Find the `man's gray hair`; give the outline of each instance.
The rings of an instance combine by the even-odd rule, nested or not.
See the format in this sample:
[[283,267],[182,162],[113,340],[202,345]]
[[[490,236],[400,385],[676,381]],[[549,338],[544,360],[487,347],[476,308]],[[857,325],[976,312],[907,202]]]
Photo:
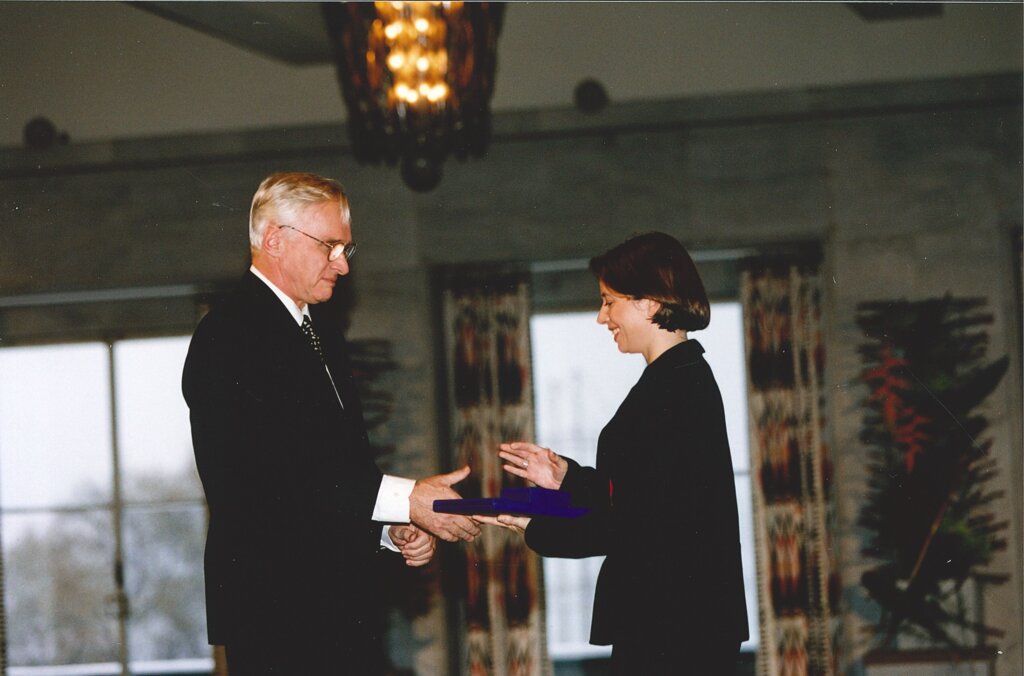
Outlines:
[[281,225],[292,225],[299,212],[310,206],[334,201],[339,204],[342,220],[346,223],[350,222],[349,202],[343,187],[338,181],[309,173],[293,172],[273,173],[262,181],[253,198],[250,212],[249,227],[250,249],[255,252],[261,248],[267,225],[272,222]]

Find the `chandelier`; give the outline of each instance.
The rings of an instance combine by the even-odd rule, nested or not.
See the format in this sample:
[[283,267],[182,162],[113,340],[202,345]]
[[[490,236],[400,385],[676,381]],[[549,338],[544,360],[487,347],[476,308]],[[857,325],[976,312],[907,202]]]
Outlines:
[[338,75],[348,113],[348,126],[353,154],[360,163],[400,165],[402,178],[415,191],[430,191],[440,182],[444,160],[451,154],[463,161],[468,156],[480,157],[485,153],[490,137],[490,100],[493,90],[496,61],[496,44],[504,6],[496,3],[429,2],[328,3],[324,8],[335,49]]

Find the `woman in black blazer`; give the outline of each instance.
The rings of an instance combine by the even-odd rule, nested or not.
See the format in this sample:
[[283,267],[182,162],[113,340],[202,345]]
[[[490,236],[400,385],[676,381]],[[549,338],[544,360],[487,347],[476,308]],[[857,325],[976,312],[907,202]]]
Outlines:
[[733,673],[740,643],[748,638],[734,479],[720,392],[698,341],[687,338],[687,331],[703,329],[709,324],[710,310],[703,284],[688,253],[678,241],[666,234],[652,233],[632,238],[591,261],[590,268],[599,281],[602,304],[596,321],[609,329],[621,353],[642,353],[649,365],[601,433],[598,444],[596,468],[584,467],[547,449],[525,442],[502,444],[500,452],[506,471],[545,487],[569,492],[575,504],[592,509],[587,515],[574,519],[501,515],[496,521],[525,535],[528,546],[544,556],[576,558],[607,555],[597,582],[590,643],[611,646],[613,674],[690,674],[708,676]]

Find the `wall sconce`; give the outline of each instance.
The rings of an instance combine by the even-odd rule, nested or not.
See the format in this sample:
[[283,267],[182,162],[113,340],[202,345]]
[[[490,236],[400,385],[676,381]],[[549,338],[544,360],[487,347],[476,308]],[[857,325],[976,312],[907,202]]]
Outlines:
[[443,163],[450,153],[462,161],[468,156],[480,157],[485,153],[490,137],[490,101],[493,91],[496,62],[496,43],[505,6],[499,3],[425,2],[325,3],[325,14],[335,50],[337,70],[348,113],[348,127],[354,156],[361,163],[379,164],[382,160],[392,166],[400,161],[402,178],[411,189],[423,192],[433,189],[441,180]]

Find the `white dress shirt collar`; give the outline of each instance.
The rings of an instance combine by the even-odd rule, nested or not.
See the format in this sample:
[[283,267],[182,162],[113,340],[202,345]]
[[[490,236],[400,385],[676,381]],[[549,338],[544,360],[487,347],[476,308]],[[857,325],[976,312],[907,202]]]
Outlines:
[[270,288],[290,313],[300,326],[303,322],[303,317],[310,316],[308,304],[304,306],[300,309],[296,303],[273,283],[253,265],[249,270]]

